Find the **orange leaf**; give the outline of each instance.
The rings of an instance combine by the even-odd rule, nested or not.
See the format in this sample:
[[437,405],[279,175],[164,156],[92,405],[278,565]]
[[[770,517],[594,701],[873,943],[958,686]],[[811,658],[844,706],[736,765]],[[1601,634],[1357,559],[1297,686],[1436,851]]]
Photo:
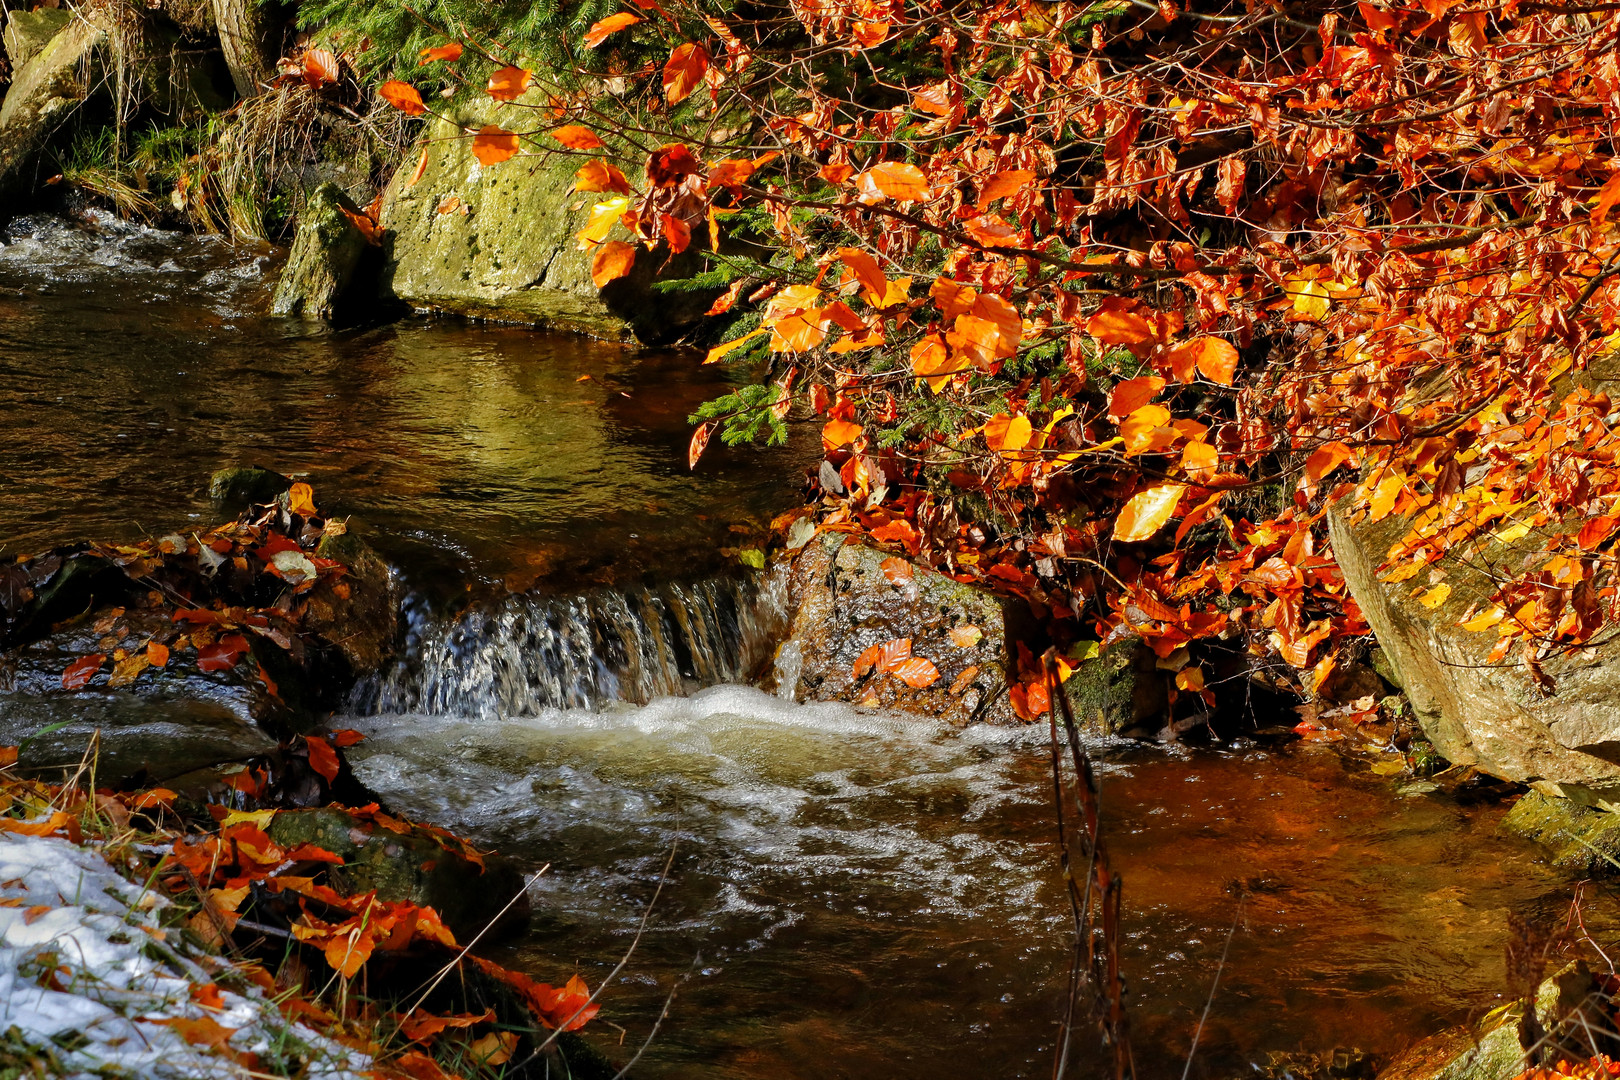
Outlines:
[[483,1014],[463,1014],[447,1016],[438,1016],[418,1009],[400,1020],[399,1030],[408,1040],[417,1041],[426,1038],[448,1028],[466,1028],[479,1023],[495,1022],[496,1016],[492,1007]]
[[488,95],[495,100],[505,102],[514,101],[527,90],[533,72],[514,66],[507,66],[492,73],[486,87]]
[[1602,226],[1609,212],[1620,199],[1620,172],[1616,172],[1600,189],[1591,219],[1594,226]]
[[693,469],[704,451],[711,437],[715,425],[712,421],[700,425],[695,431],[689,445],[689,470]]
[[884,196],[899,201],[917,201],[926,200],[930,194],[925,174],[916,166],[897,162],[884,162],[862,174],[862,188],[868,183]]
[[461,42],[451,42],[441,46],[426,48],[420,51],[421,60],[418,62],[423,64],[437,60],[452,61],[458,60],[464,51]]
[[106,655],[98,653],[83,657],[69,664],[62,676],[62,683],[64,690],[78,690],[89,683],[106,659]]
[[890,640],[876,647],[878,651],[877,670],[886,673],[893,673],[912,658],[910,637]]
[[305,85],[317,90],[324,86],[338,81],[339,71],[339,60],[329,49],[306,49],[301,60]]
[[1135,455],[1152,452],[1167,447],[1174,441],[1176,434],[1173,429],[1166,426],[1171,418],[1170,410],[1160,405],[1148,403],[1137,410],[1119,424],[1119,435],[1124,441],[1126,455]]
[[425,173],[429,162],[429,155],[428,148],[424,145],[418,163],[407,183],[407,188],[413,188],[421,179]]
[[168,645],[155,641],[149,641],[146,648],[146,655],[149,665],[156,668],[164,668],[169,660],[170,652]]
[[601,160],[593,160],[581,167],[576,173],[575,190],[589,192],[611,191],[623,195],[631,195],[631,189],[625,174],[613,165]]
[[1205,442],[1190,442],[1184,449],[1181,464],[1183,469],[1192,480],[1198,481],[1212,477],[1217,469],[1218,453],[1214,447]]
[[976,207],[982,214],[995,200],[1015,194],[1030,184],[1035,178],[1035,173],[1025,170],[1006,170],[995,173],[982,184]]
[[313,492],[310,484],[302,482],[292,484],[288,492],[288,508],[291,513],[307,517],[317,516],[318,512],[313,501]]
[[717,362],[730,352],[742,346],[756,337],[769,332],[769,328],[761,327],[739,338],[721,344],[710,349],[703,363],[707,364]]
[[885,577],[896,587],[902,586],[912,581],[914,574],[914,568],[911,563],[897,557],[889,557],[881,562],[880,567]]
[[1010,452],[1022,450],[1028,445],[1032,437],[1032,426],[1027,417],[1022,415],[1014,417],[1003,414],[998,414],[985,423],[983,433],[987,446],[992,450],[1000,452]]
[[1166,385],[1166,380],[1157,376],[1140,376],[1117,383],[1109,397],[1108,414],[1117,419],[1131,415],[1144,405]]
[[633,266],[636,254],[636,246],[615,240],[609,240],[599,246],[592,261],[592,279],[599,290],[610,282],[628,274]]
[[496,125],[485,125],[472,140],[472,151],[482,166],[488,167],[508,160],[518,153],[518,136]]
[[8,767],[11,765],[16,764],[19,758],[19,747],[15,746],[5,746],[0,748],[0,768]]
[[670,246],[672,253],[678,254],[684,251],[690,245],[691,227],[684,221],[667,213],[660,215],[660,231]]
[[1132,345],[1151,340],[1154,336],[1153,324],[1130,308],[1138,305],[1133,301],[1122,301],[1115,296],[1103,302],[1102,307],[1088,319],[1085,326],[1086,332],[1099,341],[1108,344]]
[[932,661],[919,657],[911,657],[895,668],[892,672],[912,689],[921,689],[930,686],[938,680],[940,674]]
[[722,314],[730,310],[734,305],[744,285],[748,283],[748,278],[739,278],[720,296],[713,303],[705,313],[706,317]]
[[700,44],[686,42],[675,49],[663,69],[662,82],[668,102],[672,105],[684,100],[700,84],[709,65],[709,56]]
[[825,425],[822,433],[824,449],[830,451],[851,445],[864,434],[864,429],[861,425],[842,420],[832,420]]
[[340,764],[337,754],[329,742],[319,736],[306,736],[309,765],[329,783],[335,782],[338,775]]
[[837,253],[839,258],[849,269],[856,279],[868,293],[868,301],[874,304],[881,304],[888,290],[888,282],[876,260],[872,255],[860,249],[848,247],[840,247]]
[[68,835],[76,835],[77,821],[64,811],[53,811],[47,818],[41,821],[28,822],[6,817],[0,817],[0,832],[7,832],[20,835],[41,836],[49,836],[65,830]]
[[1114,530],[1114,539],[1121,542],[1139,542],[1149,539],[1172,517],[1185,489],[1184,484],[1166,483],[1143,490],[1129,500],[1116,519]]
[[598,21],[587,30],[583,40],[587,48],[594,49],[608,36],[620,30],[641,22],[640,17],[627,13],[618,13]]
[[204,984],[192,984],[189,989],[191,998],[204,1008],[216,1010],[223,1009],[225,1004],[222,994],[216,983],[211,982]]
[[442,215],[453,213],[463,207],[461,199],[456,194],[446,194],[439,202],[436,207],[436,213]]
[[412,85],[398,81],[388,81],[378,88],[378,96],[384,101],[410,116],[423,115],[427,111],[419,92]]
[[888,38],[890,30],[890,24],[885,22],[878,22],[856,21],[851,28],[851,37],[863,48],[872,48],[881,43]]
[[[595,149],[604,146],[602,140],[591,130],[580,125],[568,125],[549,132],[549,136],[571,149],[584,150]],[[610,190],[606,188],[580,188],[576,186],[576,190]],[[626,181],[624,194],[628,194],[628,185]],[[623,180],[622,173],[619,178]]]
[[1223,385],[1231,385],[1239,357],[1237,349],[1227,341],[1217,337],[1205,335],[1182,343],[1169,350],[1164,357],[1178,380],[1184,382],[1192,382],[1195,370],[1204,374],[1206,378]]

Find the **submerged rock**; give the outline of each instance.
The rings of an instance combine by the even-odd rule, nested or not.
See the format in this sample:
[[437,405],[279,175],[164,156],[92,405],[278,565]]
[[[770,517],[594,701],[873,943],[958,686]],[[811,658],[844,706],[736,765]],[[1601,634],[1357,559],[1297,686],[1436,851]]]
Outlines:
[[[844,540],[842,534],[825,534],[809,541],[791,560],[789,589],[790,629],[775,661],[779,694],[799,700],[847,701],[940,718],[961,726],[971,722],[1012,723],[1017,721],[1008,698],[1009,651],[1029,616],[1020,604],[899,558],[896,562],[910,569],[910,578],[896,585],[885,573],[882,565],[894,555]],[[912,655],[932,661],[940,677],[929,686],[914,689],[895,676],[874,671],[856,679],[853,670],[856,661],[869,647],[908,637]]]
[[608,196],[575,192],[575,175],[582,159],[568,154],[523,154],[487,168],[479,164],[466,133],[492,123],[521,129],[546,101],[549,92],[536,86],[517,102],[506,106],[486,99],[446,105],[447,114],[432,124],[423,145],[425,164],[418,177],[412,167],[401,168],[385,191],[380,217],[386,238],[382,285],[384,296],[423,309],[580,333],[611,340],[666,341],[698,320],[719,291],[667,294],[651,291],[654,280],[687,277],[699,269],[701,258],[694,249],[670,259],[668,249],[639,250],[632,273],[599,291],[591,278],[591,253],[579,250],[575,234],[586,224],[591,204]]
[[1502,831],[1525,837],[1545,847],[1553,865],[1582,874],[1620,872],[1620,814],[1582,805],[1570,800],[1532,790],[1518,800],[1499,825]]
[[345,862],[328,870],[330,883],[343,894],[356,895],[375,890],[381,900],[432,906],[461,942],[468,942],[496,920],[495,933],[502,933],[522,923],[529,913],[523,874],[510,861],[494,856],[474,855],[450,834],[376,813],[359,813],[334,806],[315,809],[278,811],[266,831],[277,844],[289,848],[308,842],[342,857]]
[[[33,192],[42,178],[36,175],[39,159],[74,111],[78,109],[102,82],[100,54],[108,39],[105,31],[82,14],[82,8],[13,72],[12,82],[0,106],[0,200],[21,198]],[[39,23],[32,28],[42,33],[51,24]]]
[[280,275],[272,304],[272,314],[330,320],[338,309],[354,278],[368,245],[365,237],[347,214],[359,211],[347,195],[332,182],[318,186],[309,196],[299,216],[296,236],[287,262]]

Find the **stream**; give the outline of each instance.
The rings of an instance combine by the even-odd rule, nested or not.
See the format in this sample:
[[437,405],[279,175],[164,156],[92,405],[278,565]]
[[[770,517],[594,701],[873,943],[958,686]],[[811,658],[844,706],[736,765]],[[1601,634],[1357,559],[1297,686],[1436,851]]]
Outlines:
[[[687,353],[645,351],[522,330],[418,319],[339,332],[261,317],[275,273],[271,254],[94,218],[76,225],[44,217],[13,220],[0,245],[0,555],[8,558],[74,538],[122,539],[202,526],[221,515],[204,490],[212,469],[252,463],[308,478],[330,513],[353,515],[407,584],[405,655],[334,720],[369,735],[351,751],[358,777],[398,811],[449,827],[537,866],[530,928],[494,956],[552,982],[577,969],[594,986],[632,949],[590,1036],[620,1059],[641,1045],[673,989],[673,1003],[635,1075],[672,1078],[1048,1076],[1069,957],[1067,901],[1059,888],[1044,730],[947,728],[832,704],[791,704],[749,686],[784,618],[779,590],[739,572],[730,550],[757,545],[772,514],[794,504],[802,470],[818,456],[814,435],[765,451],[711,447],[695,475],[685,468],[686,414],[730,385]],[[1242,742],[1214,749],[1097,743],[1105,837],[1124,882],[1124,963],[1140,1075],[1180,1077],[1223,954],[1219,989],[1201,1032],[1192,1075],[1235,1077],[1336,1049],[1380,1057],[1503,1003],[1509,915],[1562,924],[1576,883],[1495,827],[1506,806],[1460,802],[1425,784],[1400,785],[1319,745]],[[1588,889],[1585,924],[1605,946],[1620,928],[1615,895]],[[1102,1076],[1104,1059],[1089,1049],[1083,1074]]]

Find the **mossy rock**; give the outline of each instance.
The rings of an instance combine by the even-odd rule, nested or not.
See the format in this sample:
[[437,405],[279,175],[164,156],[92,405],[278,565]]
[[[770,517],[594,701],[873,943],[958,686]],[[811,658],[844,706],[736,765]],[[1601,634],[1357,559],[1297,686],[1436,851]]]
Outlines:
[[272,303],[271,314],[325,320],[333,320],[356,274],[368,246],[367,240],[348,215],[358,213],[358,206],[334,183],[323,183],[310,194],[298,220],[298,228],[288,261],[281,273]]
[[1078,663],[1064,687],[1077,723],[1082,729],[1098,735],[1114,736],[1140,724],[1157,724],[1166,714],[1167,694],[1165,673],[1158,669],[1155,655],[1139,638],[1131,637],[1113,642],[1099,650],[1096,655]]
[[73,13],[66,8],[42,8],[35,11],[13,9],[7,15],[3,37],[5,53],[14,71],[19,70],[72,21]]
[[280,473],[256,466],[221,468],[212,474],[209,487],[209,496],[219,503],[244,507],[248,505],[272,502],[291,487],[293,481]]
[[[521,925],[528,912],[524,876],[513,863],[498,856],[485,856],[482,866],[463,852],[458,843],[424,827],[399,823],[403,833],[335,807],[277,812],[267,831],[275,843],[287,848],[308,842],[343,857],[344,864],[330,868],[329,875],[333,887],[346,894],[360,894],[374,890],[382,900],[432,906],[461,942],[467,942],[499,918],[493,932],[502,933]],[[515,896],[520,898],[502,917],[501,911]]]
[[1530,839],[1545,848],[1553,865],[1583,874],[1600,873],[1614,874],[1620,867],[1620,814],[1580,804],[1571,799],[1532,790],[1521,797],[1499,825],[1502,831]]
[[27,62],[14,70],[11,83],[0,106],[0,204],[32,195],[44,178],[40,164],[44,151],[71,135],[73,116],[93,94],[106,92],[103,59],[109,35],[87,17],[75,18],[51,38]]
[[397,632],[399,600],[394,571],[380,555],[357,534],[351,522],[344,532],[333,535],[330,523],[314,554],[340,563],[349,571],[341,583],[345,589],[320,589],[311,594],[304,605],[304,629],[331,643],[347,662],[351,678],[376,673],[393,653]]

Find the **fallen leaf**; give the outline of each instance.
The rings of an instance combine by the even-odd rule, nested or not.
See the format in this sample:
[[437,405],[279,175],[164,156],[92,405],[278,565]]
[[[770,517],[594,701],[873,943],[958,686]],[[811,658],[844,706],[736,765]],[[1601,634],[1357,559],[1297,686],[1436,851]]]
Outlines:
[[925,658],[911,657],[893,669],[893,673],[910,687],[916,689],[927,688],[939,679],[939,674],[934,664]]
[[89,683],[106,659],[105,654],[93,654],[81,658],[69,664],[62,675],[62,684],[65,690],[80,689]]
[[959,648],[972,648],[978,645],[984,636],[981,628],[972,624],[964,624],[952,628],[949,632],[950,641]]
[[890,557],[883,560],[880,565],[881,571],[890,582],[897,587],[910,583],[914,576],[914,568],[912,564],[905,560],[895,557]]
[[331,744],[319,736],[306,736],[309,765],[330,784],[336,781],[340,767],[340,761]]

